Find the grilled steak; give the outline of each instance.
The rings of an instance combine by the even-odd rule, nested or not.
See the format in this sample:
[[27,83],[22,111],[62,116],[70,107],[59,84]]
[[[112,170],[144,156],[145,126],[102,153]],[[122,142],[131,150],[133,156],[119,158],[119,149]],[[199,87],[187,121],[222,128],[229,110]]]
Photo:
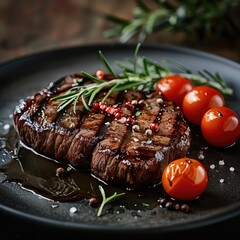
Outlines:
[[52,83],[47,87],[21,102],[16,108],[14,114],[14,126],[22,142],[38,153],[61,162],[69,163],[76,168],[90,168],[94,175],[107,182],[118,183],[122,185],[135,187],[153,185],[160,182],[163,169],[170,161],[186,155],[190,146],[191,134],[190,129],[183,117],[180,109],[171,102],[165,100],[161,94],[156,92],[146,93],[142,91],[132,90],[112,93],[102,104],[103,98],[107,92],[100,92],[96,98],[91,111],[86,110],[80,97],[75,106],[72,102],[62,110],[58,112],[59,101],[53,101],[52,98],[71,88],[76,82],[76,78],[81,78],[86,82],[90,80],[78,74],[64,77]]

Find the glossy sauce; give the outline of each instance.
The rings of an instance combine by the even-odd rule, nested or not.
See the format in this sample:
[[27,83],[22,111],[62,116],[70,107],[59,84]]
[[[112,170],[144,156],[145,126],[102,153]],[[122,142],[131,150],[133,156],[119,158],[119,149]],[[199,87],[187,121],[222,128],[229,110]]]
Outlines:
[[[116,192],[119,193],[125,192],[124,198],[118,199],[118,203],[129,209],[152,209],[158,205],[158,200],[165,195],[161,185],[150,188],[138,190],[122,188],[118,186],[106,184],[92,175],[89,169],[81,170],[77,170],[66,164],[63,164],[36,154],[36,153],[20,144],[19,140],[16,133],[12,127],[5,138],[5,145],[2,143],[2,147],[9,156],[9,160],[0,165],[0,172],[3,172],[5,177],[4,181],[15,182],[19,183],[24,188],[31,190],[35,193],[52,200],[64,202],[78,201],[84,199],[96,198],[100,202],[102,198],[99,189],[99,184],[103,187],[106,193],[106,196],[110,196]],[[64,169],[63,173],[58,174],[59,168]]]

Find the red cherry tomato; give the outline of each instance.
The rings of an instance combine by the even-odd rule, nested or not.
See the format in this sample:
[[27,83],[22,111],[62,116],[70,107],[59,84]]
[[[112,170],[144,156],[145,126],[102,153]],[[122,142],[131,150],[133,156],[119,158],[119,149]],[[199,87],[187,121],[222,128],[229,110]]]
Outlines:
[[219,147],[225,147],[229,146],[233,144],[239,139],[240,135],[240,119],[238,115],[231,109],[227,107],[217,107],[209,110],[205,113],[202,119],[201,126],[201,131],[203,136],[206,140],[206,141],[212,145]]
[[208,182],[208,175],[206,170],[202,164],[197,160],[185,157],[183,158],[177,159],[169,163],[167,167],[164,170],[162,176],[162,185],[167,194],[171,197],[177,200],[193,200],[197,198],[205,192]]
[[172,75],[164,78],[160,79],[156,86],[156,91],[160,92],[165,96],[168,101],[172,101],[175,103],[179,106],[181,106],[183,98],[187,92],[189,92],[193,87],[193,83],[188,79],[182,76],[178,75]]
[[186,119],[195,124],[200,126],[202,118],[206,111],[214,107],[220,107],[225,106],[225,101],[223,95],[216,89],[212,87],[203,85],[202,86],[198,86],[194,87],[191,91],[187,93],[183,99],[182,108],[183,113]]

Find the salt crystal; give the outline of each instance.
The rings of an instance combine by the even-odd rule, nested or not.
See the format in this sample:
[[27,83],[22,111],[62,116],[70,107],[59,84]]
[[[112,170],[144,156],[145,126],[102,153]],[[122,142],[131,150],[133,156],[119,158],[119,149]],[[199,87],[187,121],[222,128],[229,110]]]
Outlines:
[[127,121],[126,117],[123,117],[119,119],[118,122],[123,123],[125,123]]
[[139,142],[139,139],[134,137],[133,140],[135,142]]
[[69,211],[71,212],[69,213],[74,213],[78,210],[77,209],[76,207],[71,207]]
[[56,208],[60,206],[57,204],[52,204],[51,206],[52,208]]
[[10,129],[10,124],[6,124],[3,126],[4,130],[6,130]]
[[204,154],[202,150],[200,150],[198,156],[199,159],[202,160],[204,159]]
[[110,122],[105,122],[105,126],[109,126],[110,124]]
[[220,179],[219,182],[222,183],[224,182],[224,179]]
[[219,165],[225,165],[225,164],[224,160],[220,160],[219,163]]
[[229,170],[233,172],[234,170],[235,172],[235,168],[234,167],[230,167]]
[[214,163],[213,165],[212,163],[210,166],[211,169],[214,169],[215,167]]

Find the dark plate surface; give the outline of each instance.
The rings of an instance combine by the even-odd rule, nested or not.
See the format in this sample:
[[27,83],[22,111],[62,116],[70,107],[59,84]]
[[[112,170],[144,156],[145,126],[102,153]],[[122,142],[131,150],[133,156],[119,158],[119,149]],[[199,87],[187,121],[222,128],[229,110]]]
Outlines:
[[[118,232],[129,234],[136,233],[160,233],[178,230],[186,230],[217,223],[240,215],[240,163],[239,158],[240,146],[239,141],[234,147],[222,150],[214,149],[208,152],[206,160],[209,174],[209,185],[204,195],[191,205],[194,210],[190,213],[171,211],[158,207],[150,210],[144,210],[127,209],[123,212],[119,211],[119,206],[114,206],[111,213],[103,215],[100,219],[96,215],[96,209],[89,206],[87,202],[55,203],[34,194],[21,188],[18,184],[5,182],[0,185],[0,211],[17,217],[63,229],[95,233],[103,232]],[[133,57],[135,45],[113,45],[104,45],[84,46],[50,51],[28,56],[2,64],[0,68],[0,80],[1,84],[0,95],[0,107],[1,133],[5,132],[4,127],[11,123],[11,115],[19,100],[45,87],[48,83],[68,74],[84,71],[95,73],[96,69],[101,69],[103,65],[98,56],[98,50],[102,51],[109,62],[113,63],[117,60],[123,60],[127,57]],[[220,73],[230,87],[234,88],[234,97],[228,100],[228,104],[240,115],[240,81],[239,77],[240,64],[218,56],[189,49],[163,45],[157,45],[153,46],[143,45],[140,50],[140,55],[148,57],[156,61],[160,61],[166,57],[171,58],[194,71],[202,69]],[[1,150],[1,164],[7,156],[6,152]],[[73,205],[78,211],[74,214],[70,214],[69,210]],[[5,178],[0,172],[0,183]],[[224,166],[218,163],[224,159]],[[215,165],[214,169],[210,169],[210,165]],[[229,167],[234,167],[234,171],[230,171]],[[221,178],[224,182],[220,183]]]

